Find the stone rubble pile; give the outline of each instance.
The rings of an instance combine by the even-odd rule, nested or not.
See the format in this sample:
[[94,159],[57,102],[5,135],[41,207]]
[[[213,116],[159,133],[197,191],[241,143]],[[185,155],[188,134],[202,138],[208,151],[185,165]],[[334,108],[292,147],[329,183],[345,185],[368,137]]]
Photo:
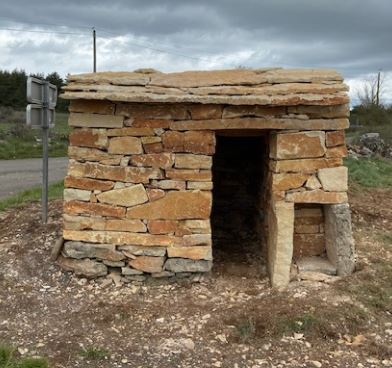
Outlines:
[[365,157],[380,156],[386,158],[392,159],[392,146],[388,144],[381,138],[379,133],[366,133],[360,136],[359,144],[348,144],[348,150],[349,156],[354,158]]
[[[261,183],[263,195],[258,206],[263,209],[269,273],[273,286],[288,284],[293,254],[305,256],[319,254],[322,248],[336,257],[331,260],[335,267],[340,261],[350,264],[345,270],[352,269],[351,231],[341,238],[341,247],[350,246],[348,253],[329,251],[327,235],[340,236],[340,229],[334,217],[333,205],[347,204],[347,171],[341,159],[347,155],[343,129],[348,127],[348,97],[341,76],[334,71],[266,69],[175,73],[169,74],[147,71],[128,73],[102,73],[71,76],[63,97],[71,99],[69,123],[71,127],[69,154],[70,160],[64,193],[64,246],[59,262],[65,268],[88,277],[104,276],[113,268],[120,270],[124,280],[142,280],[148,275],[155,277],[183,276],[193,272],[208,272],[212,266],[211,216],[213,180],[212,167],[217,132],[230,132],[240,135],[249,130],[264,130],[269,152],[260,164],[266,169]],[[324,228],[320,210],[332,206],[329,219],[324,218],[330,229]],[[307,209],[307,204],[319,204],[318,209]],[[348,204],[343,215],[350,221]],[[304,219],[310,210],[313,214],[307,223]],[[295,222],[295,206],[306,205],[303,209],[298,208]]]

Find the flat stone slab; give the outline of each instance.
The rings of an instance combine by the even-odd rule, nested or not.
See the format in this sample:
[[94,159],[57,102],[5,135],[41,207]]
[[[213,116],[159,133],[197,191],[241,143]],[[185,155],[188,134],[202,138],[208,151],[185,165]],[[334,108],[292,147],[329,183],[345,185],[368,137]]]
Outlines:
[[337,275],[337,270],[328,259],[321,257],[304,257],[297,260],[296,262],[299,272],[299,273],[306,272],[312,272],[321,273],[329,275]]

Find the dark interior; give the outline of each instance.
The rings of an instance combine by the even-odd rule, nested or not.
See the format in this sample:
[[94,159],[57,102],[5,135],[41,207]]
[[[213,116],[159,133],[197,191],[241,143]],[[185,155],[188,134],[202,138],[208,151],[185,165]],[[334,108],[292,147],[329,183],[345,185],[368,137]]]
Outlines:
[[216,152],[213,158],[213,204],[211,221],[212,229],[214,264],[215,272],[247,277],[259,276],[265,273],[265,268],[262,256],[263,200],[263,183],[266,160],[265,161],[266,146],[264,136],[217,136]]

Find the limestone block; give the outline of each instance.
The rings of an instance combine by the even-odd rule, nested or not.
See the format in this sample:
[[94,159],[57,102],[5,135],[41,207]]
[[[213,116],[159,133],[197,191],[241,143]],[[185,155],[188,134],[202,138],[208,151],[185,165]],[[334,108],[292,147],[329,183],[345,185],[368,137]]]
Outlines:
[[222,117],[223,106],[222,105],[210,104],[192,104],[188,106],[188,111],[190,112],[191,118],[192,120],[211,119],[218,119]]
[[[114,160],[113,159],[107,152],[99,150],[99,149],[83,147],[79,147],[70,145],[68,148],[68,156],[72,159],[87,161],[88,161]],[[119,160],[114,162],[116,165]]]
[[310,132],[287,133],[279,133],[272,136],[270,144],[270,157],[276,159],[289,159],[312,158],[322,157],[326,153],[325,140],[325,132],[321,131],[308,131]]
[[213,132],[207,131],[189,131],[182,133],[181,132],[167,131],[162,136],[163,145],[165,150],[171,152],[179,152],[199,154],[205,154],[210,155],[215,152],[215,136]]
[[168,129],[172,120],[164,119],[158,119],[154,118],[150,119],[137,118],[133,119],[132,120],[131,127],[146,127],[154,129]]
[[212,262],[207,260],[195,260],[179,258],[170,258],[165,262],[164,269],[170,271],[177,273],[178,272],[209,272],[212,267]]
[[71,113],[68,122],[69,126],[79,127],[102,128],[122,128],[124,119],[122,116],[110,115],[91,114],[85,113]]
[[187,246],[183,247],[172,247],[168,248],[168,258],[183,258],[195,260],[202,260],[200,259],[208,260],[212,260],[212,250],[211,246]]
[[184,222],[184,226],[189,229],[190,229],[192,233],[209,234],[211,234],[211,227],[210,220],[185,220]]
[[128,267],[122,267],[121,271],[122,275],[127,276],[142,275],[143,273],[142,271],[138,270]]
[[189,114],[188,113],[186,105],[172,104],[155,104],[121,103],[117,105],[116,114],[121,115],[128,117],[142,119],[177,119],[175,120],[187,119]]
[[174,234],[178,228],[179,227],[178,222],[179,221],[169,220],[149,220],[147,226],[150,234]]
[[182,244],[185,246],[189,246],[206,245],[211,246],[212,244],[212,238],[210,233],[207,233],[203,234],[198,234],[184,235],[182,239]]
[[149,188],[146,190],[150,202],[157,200],[165,196],[165,191],[161,190],[162,189]]
[[306,174],[294,173],[280,173],[276,174],[272,174],[272,190],[277,191],[285,191],[291,189],[295,189],[301,187],[309,177],[310,176]]
[[329,158],[338,158],[345,157],[348,155],[348,151],[346,146],[344,144],[343,146],[339,146],[328,148],[326,152],[326,157]]
[[320,226],[317,224],[297,224],[295,220],[295,233],[302,234],[312,234],[319,233],[320,231]]
[[196,192],[168,192],[163,198],[151,203],[144,204],[128,209],[127,218],[152,219],[208,219],[210,215],[212,202],[212,194],[208,192]]
[[146,226],[145,225],[142,221],[138,220],[125,220],[107,219],[105,228],[102,230],[111,231],[142,232],[146,232],[147,230]]
[[107,132],[107,136],[110,137],[131,136],[135,137],[146,136],[154,135],[154,130],[151,128],[143,128],[127,127],[123,128],[108,129]]
[[109,140],[108,152],[111,154],[139,154],[143,153],[143,149],[141,143],[141,139],[136,137],[131,137],[126,136],[122,137],[114,137]]
[[83,113],[98,114],[109,115],[114,114],[115,108],[115,104],[108,101],[90,100],[71,100],[69,107],[69,112],[78,112]]
[[343,162],[341,158],[328,158],[330,159],[322,158],[317,158],[315,159],[303,159],[281,160],[276,161],[274,160],[270,160],[270,169],[274,172],[289,172],[312,173],[316,173],[318,169],[322,168],[342,166]]
[[171,246],[175,245],[177,241],[176,237],[165,235],[154,235],[142,233],[117,232],[111,231],[82,231],[64,230],[63,235],[64,239],[69,240],[82,241],[96,243],[106,243],[120,245],[128,245],[155,246]]
[[321,190],[312,190],[308,191],[296,192],[286,194],[286,201],[290,202],[301,203],[313,203],[328,204],[343,203],[348,201],[347,194],[346,192],[328,192]]
[[104,203],[128,207],[134,206],[148,201],[148,197],[145,189],[143,184],[137,184],[121,189],[115,189],[98,194],[97,197],[98,201]]
[[317,272],[333,276],[337,273],[336,267],[334,267],[328,259],[320,257],[304,257],[296,261],[298,268],[299,272]]
[[330,168],[324,168],[318,170],[318,177],[321,183],[324,190],[332,192],[342,192],[348,190],[348,171],[347,167],[341,166],[342,167]]
[[97,190],[104,191],[112,189],[114,185],[114,182],[110,181],[103,181],[94,179],[84,178],[78,178],[70,176],[66,176],[64,182],[64,186],[67,188],[72,188],[90,190]]
[[315,175],[312,175],[306,182],[305,187],[310,190],[320,189],[321,188],[321,184]]
[[153,154],[133,155],[130,159],[131,165],[142,167],[153,167],[160,168],[164,169],[172,167],[174,163],[174,155],[169,153],[156,153],[158,154]]
[[83,201],[90,201],[90,199],[91,191],[85,190],[75,189],[71,189],[67,188],[65,189],[64,190],[64,201],[78,200]]
[[213,183],[212,181],[202,182],[192,181],[188,181],[187,184],[187,189],[192,190],[207,190],[211,191],[213,188]]
[[79,259],[68,258],[61,256],[57,259],[57,263],[66,270],[74,272],[77,275],[82,276],[88,278],[94,278],[106,275],[108,271],[107,267],[103,264],[99,262],[93,261],[89,259],[83,259],[79,260]]
[[[142,246],[126,245],[124,246],[119,246],[119,249],[125,253],[126,255],[130,254],[134,256],[147,256],[162,257],[166,255],[166,247],[158,247],[150,246],[148,247]],[[131,257],[129,258],[133,258],[135,257]]]
[[293,257],[296,258],[307,256],[317,256],[325,253],[326,248],[325,245],[325,235],[321,233],[315,234],[294,234],[293,245]]
[[175,161],[175,167],[181,169],[210,169],[212,166],[212,156],[203,155],[187,154],[176,154]]
[[79,259],[86,258],[96,258],[103,259],[115,262],[125,259],[125,257],[122,252],[116,252],[115,245],[109,244],[97,244],[87,243],[75,241],[69,241],[64,243],[63,253],[66,257]]
[[204,170],[184,169],[169,169],[165,170],[165,175],[168,179],[192,181],[206,181],[210,182],[212,179],[212,174],[211,170]]
[[354,240],[352,236],[351,215],[349,205],[346,203],[325,206],[325,226],[326,246],[328,258],[337,269],[337,274],[340,276],[346,276],[352,273],[355,268],[355,247]]
[[178,190],[185,190],[186,184],[187,183],[183,180],[152,180],[151,185],[158,188],[166,190],[171,190],[169,189]]
[[345,145],[345,134],[344,130],[340,130],[336,131],[326,132],[326,146],[329,147],[333,147],[343,145]]
[[74,129],[69,136],[69,141],[70,145],[78,146],[82,147],[99,148],[106,148],[108,143],[108,139],[105,133],[107,131],[103,129]]
[[244,106],[238,105],[240,106],[225,106],[223,113],[222,118],[229,118],[252,117],[268,117],[286,115],[286,107],[282,106],[283,107],[277,106],[272,107],[260,106]]
[[143,144],[143,148],[145,153],[149,154],[150,153],[159,153],[163,152],[163,144],[160,142],[156,142],[158,143]]
[[304,105],[294,106],[288,106],[288,113],[293,114],[306,114],[309,118],[314,119],[321,118],[325,119],[348,118],[350,113],[349,104],[341,104],[343,105],[323,106],[308,106]]
[[129,265],[135,269],[145,272],[150,273],[155,273],[163,271],[163,267],[165,259],[164,257],[137,256],[136,258],[129,261]]
[[284,287],[290,282],[290,273],[293,251],[294,216],[294,204],[281,201],[271,203],[270,209],[268,215],[268,227],[269,231],[268,238],[268,266],[272,287]]
[[84,202],[78,201],[72,200],[74,201],[69,201],[64,203],[64,213],[72,215],[84,214],[88,214],[96,216],[102,216],[115,217],[120,218],[125,217],[126,210],[122,207],[117,207],[105,204]]

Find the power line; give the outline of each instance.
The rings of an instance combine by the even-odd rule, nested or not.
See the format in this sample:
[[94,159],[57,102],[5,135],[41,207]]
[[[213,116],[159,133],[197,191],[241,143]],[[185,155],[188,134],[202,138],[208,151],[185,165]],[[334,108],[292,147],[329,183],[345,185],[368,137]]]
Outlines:
[[40,33],[51,34],[73,35],[78,35],[89,36],[89,34],[85,33],[67,32],[55,31],[51,31],[33,30],[20,29],[6,28],[0,28],[0,30],[14,31],[19,32]]

